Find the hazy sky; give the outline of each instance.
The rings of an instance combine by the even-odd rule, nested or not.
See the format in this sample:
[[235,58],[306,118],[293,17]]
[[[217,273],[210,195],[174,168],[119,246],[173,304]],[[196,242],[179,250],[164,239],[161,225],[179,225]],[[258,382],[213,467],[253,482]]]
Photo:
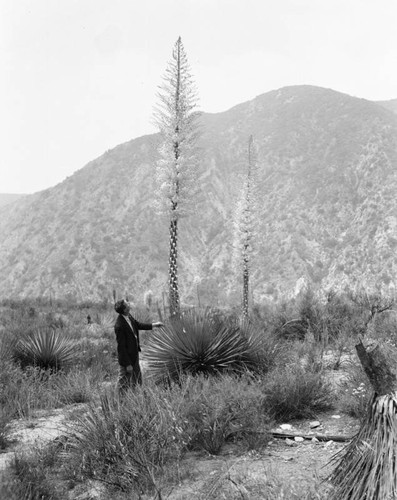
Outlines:
[[151,121],[157,90],[177,37],[181,36],[199,92],[201,110],[209,112],[223,111],[263,93],[288,85],[305,84],[318,85],[372,100],[397,99],[397,0],[0,0],[0,131],[2,142],[0,157],[0,193],[31,193],[55,185],[110,148],[136,137],[156,131]]

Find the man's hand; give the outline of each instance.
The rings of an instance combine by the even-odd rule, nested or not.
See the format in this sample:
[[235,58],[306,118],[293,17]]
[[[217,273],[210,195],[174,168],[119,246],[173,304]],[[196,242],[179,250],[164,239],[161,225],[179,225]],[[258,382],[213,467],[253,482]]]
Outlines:
[[132,365],[128,365],[126,368],[126,370],[128,373],[132,373],[133,371],[133,367]]
[[153,325],[152,326],[153,328],[158,327],[164,326],[162,322],[155,322],[151,324]]

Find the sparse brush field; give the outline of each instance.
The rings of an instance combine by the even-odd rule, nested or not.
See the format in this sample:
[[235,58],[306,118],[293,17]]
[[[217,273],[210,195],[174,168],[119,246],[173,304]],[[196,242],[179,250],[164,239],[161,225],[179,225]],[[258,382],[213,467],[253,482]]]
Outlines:
[[[302,434],[310,435],[309,421],[318,420],[323,425],[318,432],[351,436],[364,414],[371,390],[354,351],[358,333],[377,297],[330,295],[321,301],[310,290],[290,302],[254,308],[249,322],[240,323],[234,311],[208,309],[185,311],[178,320],[166,320],[164,328],[142,335],[144,384],[119,402],[115,389],[118,369],[113,324],[116,316],[109,304],[69,304],[38,301],[2,301],[0,308],[0,497],[8,500],[39,499],[198,499],[325,499],[331,486],[325,481],[330,471],[325,465],[342,444],[305,442],[288,444],[285,439],[275,439],[273,432],[282,424],[289,423]],[[397,318],[394,309],[374,316],[367,334],[380,343],[393,358],[397,344]],[[26,438],[55,412],[63,421],[56,437],[33,441]],[[142,308],[134,312],[140,320],[158,321],[158,311]],[[15,429],[24,429],[25,442]],[[342,420],[331,419],[337,414]]]

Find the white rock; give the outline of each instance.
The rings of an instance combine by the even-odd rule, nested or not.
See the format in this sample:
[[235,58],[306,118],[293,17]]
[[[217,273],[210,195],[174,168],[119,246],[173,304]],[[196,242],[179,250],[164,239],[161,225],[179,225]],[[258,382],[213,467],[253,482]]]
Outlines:
[[294,436],[294,441],[297,442],[303,442],[304,440],[304,438],[300,436],[296,436],[295,438]]
[[309,423],[310,427],[311,428],[315,428],[320,426],[322,424],[318,421],[313,421]]
[[292,425],[290,424],[281,424],[280,427],[282,430],[290,430],[292,429]]
[[296,445],[295,441],[288,438],[287,437],[285,441],[288,446],[294,446]]
[[342,417],[340,415],[332,415],[332,417],[330,418],[339,419]]
[[319,443],[319,440],[315,437],[314,436],[311,440],[312,443]]

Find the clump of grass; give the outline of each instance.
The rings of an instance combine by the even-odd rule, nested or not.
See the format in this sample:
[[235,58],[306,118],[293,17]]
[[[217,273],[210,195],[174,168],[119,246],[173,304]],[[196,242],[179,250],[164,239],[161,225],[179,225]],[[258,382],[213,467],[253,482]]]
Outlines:
[[153,389],[139,389],[135,392],[129,391],[122,403],[112,394],[103,394],[100,407],[90,406],[86,414],[78,417],[71,431],[70,449],[69,454],[75,475],[78,470],[80,479],[95,478],[106,483],[110,488],[123,491],[134,491],[140,494],[144,491],[159,491],[161,487],[161,478],[168,463],[178,457],[180,433],[177,432],[177,426],[173,425],[172,410],[160,397],[154,397]]
[[[41,405],[42,402],[41,397],[43,395],[42,386],[43,384],[39,382],[38,370],[34,369],[23,372],[22,369],[11,362],[6,362],[1,364],[0,369],[0,405],[5,412],[12,418],[29,416],[31,405],[36,404]],[[47,402],[50,397],[47,392],[46,396]]]
[[91,401],[97,393],[99,383],[102,379],[101,375],[95,370],[91,370],[51,373],[36,367],[28,367],[23,370],[13,363],[9,362],[0,366],[0,405],[7,418],[29,418],[33,416],[35,411],[56,408],[69,404]]
[[79,371],[72,371],[68,373],[60,373],[55,380],[55,389],[58,394],[58,405],[82,403],[86,403],[93,400],[94,396],[98,391],[98,379],[95,371],[87,370]]
[[56,375],[44,372],[38,368],[30,367],[24,370],[14,365],[10,365],[10,372],[8,373],[1,371],[0,377],[7,381],[2,394],[2,398],[5,404],[9,409],[14,418],[30,418],[36,409],[49,409],[57,406],[58,394],[55,383]]
[[267,412],[278,421],[303,418],[310,418],[315,417],[318,412],[327,410],[333,407],[333,392],[331,386],[326,380],[322,373],[307,371],[304,367],[294,364],[272,370],[264,384],[265,402]]
[[67,493],[55,472],[59,472],[60,467],[59,448],[56,442],[48,445],[36,448],[32,451],[18,452],[15,456],[12,466],[14,474],[14,478],[8,481],[3,487],[7,494],[4,498],[12,500],[60,500],[64,499]]
[[191,422],[190,434],[186,440],[191,448],[204,450],[214,455],[219,453],[227,441],[238,441],[242,447],[249,450],[254,449],[258,450],[266,446],[269,440],[268,430],[270,423],[269,417],[263,410],[263,398],[262,388],[259,380],[246,376],[238,377],[231,375],[225,375],[214,378],[206,378],[202,377],[197,380],[188,379],[189,387],[186,391],[183,420]]

